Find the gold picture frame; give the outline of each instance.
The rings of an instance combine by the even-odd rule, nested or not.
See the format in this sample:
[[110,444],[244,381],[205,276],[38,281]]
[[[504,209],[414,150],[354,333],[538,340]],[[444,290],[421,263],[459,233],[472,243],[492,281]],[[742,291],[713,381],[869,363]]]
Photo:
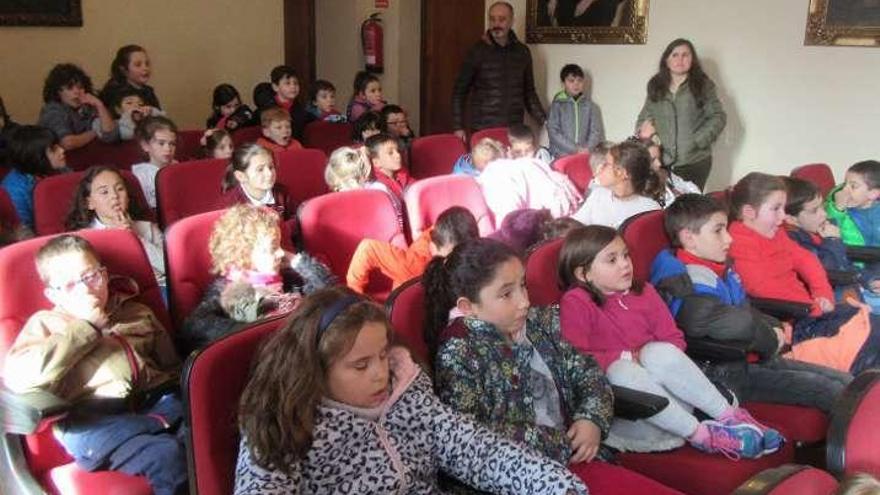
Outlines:
[[578,15],[577,6],[582,3],[577,0],[527,0],[526,38],[528,43],[565,44],[645,44],[647,39],[649,0],[594,0],[586,10]]
[[880,46],[880,0],[810,0],[804,44],[809,45],[834,46]]

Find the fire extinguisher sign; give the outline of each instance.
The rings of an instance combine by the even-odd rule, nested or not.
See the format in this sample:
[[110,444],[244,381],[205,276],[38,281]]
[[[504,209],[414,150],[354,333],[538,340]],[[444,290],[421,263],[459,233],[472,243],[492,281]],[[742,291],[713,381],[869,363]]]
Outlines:
[[375,0],[375,8],[389,8],[389,4],[390,0]]

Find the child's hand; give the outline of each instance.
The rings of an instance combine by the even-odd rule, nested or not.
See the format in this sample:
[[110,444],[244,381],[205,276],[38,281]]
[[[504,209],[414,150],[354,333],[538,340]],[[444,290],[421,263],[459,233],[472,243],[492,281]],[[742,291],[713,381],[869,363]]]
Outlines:
[[115,212],[115,215],[109,218],[109,222],[111,227],[129,230],[132,228],[132,221],[130,217],[127,212],[120,210]]
[[834,310],[835,306],[831,301],[826,298],[822,297],[815,298],[815,302],[823,313],[828,313]]
[[592,460],[597,454],[601,438],[601,432],[597,425],[588,420],[582,419],[574,422],[569,429],[567,433],[567,438],[571,441],[572,454],[570,461],[571,463],[588,462]]
[[851,202],[851,198],[846,186],[837,191],[834,195],[834,199],[835,205],[838,209],[842,210],[849,207]]
[[777,348],[777,353],[783,348],[786,343],[785,333],[783,328],[779,327],[773,327],[773,331],[775,332],[777,339],[778,343]]
[[103,106],[103,104],[99,98],[93,94],[89,93],[85,93],[81,98],[81,102],[86,105],[90,106],[95,107]]
[[827,220],[819,226],[818,233],[821,237],[826,238],[840,238],[840,231],[839,227]]
[[656,134],[656,129],[654,125],[652,120],[648,119],[650,120],[643,121],[639,128],[639,138],[650,138]]
[[875,279],[869,283],[869,287],[872,292],[876,293],[880,293],[880,279]]
[[102,330],[108,326],[109,320],[108,316],[104,308],[95,307],[84,319],[88,320],[96,329]]

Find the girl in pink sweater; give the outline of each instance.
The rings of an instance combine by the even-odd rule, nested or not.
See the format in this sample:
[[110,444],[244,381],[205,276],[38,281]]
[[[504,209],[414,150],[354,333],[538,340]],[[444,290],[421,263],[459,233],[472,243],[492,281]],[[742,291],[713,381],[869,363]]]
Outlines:
[[[626,244],[614,228],[593,225],[572,230],[567,235],[559,257],[558,272],[562,285],[568,289],[561,299],[561,325],[563,338],[580,351],[594,356],[606,372],[611,383],[667,397],[670,403],[663,411],[649,418],[635,422],[615,419],[609,438],[609,444],[627,450],[644,451],[670,449],[682,445],[685,440],[694,447],[707,452],[720,452],[732,458],[744,457],[753,458],[778,450],[784,440],[777,431],[763,427],[743,409],[731,406],[690,358],[684,354],[685,342],[666,305],[652,286],[633,280],[633,269]],[[691,413],[696,407],[713,418],[701,422]]]

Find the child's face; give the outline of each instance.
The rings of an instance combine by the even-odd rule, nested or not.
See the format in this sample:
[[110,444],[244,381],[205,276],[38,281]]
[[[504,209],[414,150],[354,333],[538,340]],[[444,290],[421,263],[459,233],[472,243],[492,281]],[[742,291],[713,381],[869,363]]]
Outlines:
[[251,159],[245,171],[235,171],[234,175],[239,182],[252,197],[260,199],[269,191],[272,190],[276,180],[276,173],[273,159],[270,154],[261,152],[254,155]]
[[262,128],[263,135],[268,139],[282,146],[287,146],[290,142],[292,131],[290,121],[285,119],[281,120],[277,120],[270,122],[268,126]]
[[76,251],[70,251],[58,255],[44,262],[44,269],[51,274],[44,292],[45,296],[60,310],[80,319],[91,319],[97,311],[105,310],[108,297],[107,273],[105,268],[90,254]]
[[367,322],[360,329],[354,343],[347,353],[334,361],[327,370],[327,391],[330,399],[355,407],[366,408],[375,408],[384,403],[390,395],[390,376],[388,354],[389,347],[387,326],[380,322]]
[[117,111],[120,115],[125,114],[130,114],[135,111],[142,111],[142,109],[145,105],[141,97],[137,95],[130,95],[124,97],[120,102]]
[[148,142],[141,142],[142,149],[148,154],[151,163],[161,167],[169,164],[173,161],[176,148],[176,134],[172,131],[168,129],[158,129]]
[[66,167],[66,157],[64,148],[58,143],[47,148],[45,153],[52,169],[55,170],[59,170]]
[[622,238],[618,236],[597,254],[589,268],[578,268],[575,273],[576,277],[583,281],[588,281],[600,291],[604,293],[622,292],[631,289],[633,277],[633,268],[628,249]]
[[585,84],[584,78],[577,76],[573,75],[569,75],[565,77],[563,82],[565,91],[568,96],[573,97],[582,94],[584,90]]
[[374,165],[389,176],[393,176],[396,172],[400,170],[402,166],[401,161],[401,156],[398,149],[397,142],[389,141],[379,145],[378,153],[376,157],[372,159]]
[[331,90],[319,90],[316,95],[314,103],[320,112],[327,113],[335,109],[335,91]]
[[212,155],[213,158],[218,159],[222,159],[226,160],[231,158],[234,150],[234,146],[231,137],[227,136],[224,136],[214,149]]
[[251,269],[256,272],[270,274],[277,274],[280,268],[281,262],[284,257],[284,252],[280,246],[280,230],[276,230],[259,235],[251,252]]
[[599,185],[608,188],[615,186],[626,173],[616,164],[613,156],[610,152],[605,155],[605,161],[598,168],[596,174],[596,178]]
[[525,324],[530,303],[525,283],[525,272],[522,262],[516,258],[511,258],[496,266],[495,275],[490,283],[481,288],[478,294],[478,301],[471,301],[465,298],[460,298],[457,302],[458,308],[466,315],[474,317],[492,324],[505,336],[511,338],[518,334]]
[[74,83],[60,89],[58,93],[61,103],[72,108],[76,109],[80,108],[83,104],[82,98],[85,96],[85,91],[82,85],[78,83]]
[[87,199],[87,208],[93,211],[103,223],[115,223],[126,216],[129,208],[129,198],[124,181],[119,174],[112,171],[104,171],[95,176],[92,181],[90,193]]
[[824,207],[822,196],[817,196],[810,201],[804,203],[802,210],[795,216],[786,216],[786,220],[790,223],[810,233],[818,234],[821,226],[827,222],[827,213]]
[[220,106],[220,111],[221,115],[227,117],[231,115],[238,109],[241,104],[240,99],[236,97],[226,103]]
[[283,100],[287,101],[294,100],[298,95],[300,91],[300,87],[298,79],[292,76],[287,76],[281,78],[277,84],[272,85],[275,91]]
[[685,229],[679,234],[684,248],[688,251],[700,258],[719,263],[725,263],[732,239],[727,229],[727,216],[721,212],[716,212],[695,232]]
[[412,133],[409,128],[408,120],[406,114],[401,112],[402,113],[391,113],[387,115],[386,125],[390,134],[396,137],[408,136]]
[[482,172],[495,157],[493,154],[489,153],[478,152],[472,154],[472,162],[474,166],[478,171]]
[[845,188],[850,198],[849,206],[856,208],[865,208],[871,206],[880,196],[880,189],[870,189],[862,174],[855,173],[847,171],[845,175]]
[[661,151],[659,146],[653,145],[648,148],[649,153],[651,158],[651,168],[656,172],[662,168]]
[[364,98],[370,105],[375,106],[380,104],[382,100],[382,91],[381,84],[377,81],[370,81],[366,86],[364,92]]
[[773,238],[785,217],[784,207],[786,200],[786,193],[782,191],[773,191],[756,210],[754,207],[747,205],[743,208],[743,222],[748,226],[766,238]]
[[125,71],[127,80],[132,83],[138,86],[142,86],[148,83],[151,75],[151,67],[150,60],[146,52],[138,51],[130,54],[128,64]]
[[518,158],[530,158],[534,156],[536,151],[534,143],[532,141],[522,140],[510,140],[510,157],[515,159]]

